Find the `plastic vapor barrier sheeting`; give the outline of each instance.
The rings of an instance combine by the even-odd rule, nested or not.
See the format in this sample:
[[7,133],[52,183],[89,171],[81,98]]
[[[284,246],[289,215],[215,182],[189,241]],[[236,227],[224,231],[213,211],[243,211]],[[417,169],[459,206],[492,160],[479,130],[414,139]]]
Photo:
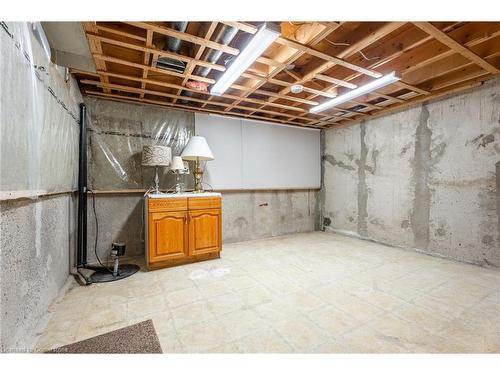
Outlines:
[[79,131],[78,104],[82,100],[74,79],[64,82],[64,69],[52,64],[32,32],[30,23],[22,22],[1,22],[0,33],[0,160],[1,169],[0,180],[1,199],[8,199],[26,197],[35,198],[41,194],[77,190],[78,160],[78,141]]
[[[91,189],[100,190],[146,189],[152,186],[154,178],[154,168],[141,166],[142,154],[143,145],[157,145],[168,146],[172,148],[172,156],[179,155],[189,139],[194,133],[194,113],[166,109],[149,105],[131,104],[93,98],[86,98],[90,126],[88,130],[89,180]],[[175,176],[168,171],[168,167],[159,168],[160,184],[160,189],[165,190],[173,188],[175,184]]]

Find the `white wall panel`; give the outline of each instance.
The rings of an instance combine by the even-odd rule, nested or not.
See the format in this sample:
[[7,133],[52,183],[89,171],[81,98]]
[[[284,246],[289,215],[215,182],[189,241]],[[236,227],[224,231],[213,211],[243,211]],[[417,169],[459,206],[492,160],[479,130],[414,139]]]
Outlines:
[[242,147],[241,140],[241,121],[237,119],[228,117],[217,116],[195,113],[195,133],[205,137],[216,160],[210,161],[205,163],[204,176],[204,182],[208,183],[215,189],[241,189],[243,185],[242,170],[242,156],[241,151]]
[[278,125],[270,123],[247,120],[240,120],[232,118],[202,114],[196,114],[195,121],[196,134],[205,136],[216,160],[206,163],[205,174],[205,181],[212,185],[214,189],[279,189],[320,188],[320,134],[318,130]]

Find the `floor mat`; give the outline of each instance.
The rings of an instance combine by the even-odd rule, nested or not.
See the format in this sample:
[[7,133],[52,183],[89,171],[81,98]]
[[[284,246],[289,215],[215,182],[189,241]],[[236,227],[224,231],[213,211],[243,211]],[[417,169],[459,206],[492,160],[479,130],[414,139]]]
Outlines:
[[65,353],[82,354],[86,353],[107,354],[112,353],[123,354],[146,353],[162,353],[161,345],[153,325],[152,320],[147,320],[136,324],[113,331],[84,340],[57,348],[50,351],[47,353]]

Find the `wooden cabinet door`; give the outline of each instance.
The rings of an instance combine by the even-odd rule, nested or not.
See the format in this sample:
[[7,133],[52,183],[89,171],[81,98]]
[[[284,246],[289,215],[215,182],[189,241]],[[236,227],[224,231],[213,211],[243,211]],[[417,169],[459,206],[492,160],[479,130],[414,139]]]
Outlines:
[[149,214],[149,261],[154,262],[180,258],[187,256],[189,249],[189,227],[187,221],[188,219],[186,210],[178,212],[154,212]]
[[221,250],[222,237],[221,216],[221,209],[207,209],[205,210],[194,210],[189,212],[189,255],[195,255],[213,252]]

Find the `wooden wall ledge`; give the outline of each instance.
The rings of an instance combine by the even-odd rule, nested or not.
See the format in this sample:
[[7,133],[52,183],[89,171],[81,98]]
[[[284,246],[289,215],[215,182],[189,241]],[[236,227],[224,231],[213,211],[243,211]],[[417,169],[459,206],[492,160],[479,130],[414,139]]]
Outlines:
[[[318,191],[321,189],[317,187],[305,187],[303,188],[270,188],[248,189],[215,189],[214,191],[223,193],[242,192],[267,191],[298,191],[311,190]],[[140,193],[144,194],[146,191],[146,189],[121,189],[119,190],[94,190],[96,195],[115,194],[129,194]],[[193,190],[191,190],[185,190],[189,192]],[[168,192],[173,192],[172,190]]]

